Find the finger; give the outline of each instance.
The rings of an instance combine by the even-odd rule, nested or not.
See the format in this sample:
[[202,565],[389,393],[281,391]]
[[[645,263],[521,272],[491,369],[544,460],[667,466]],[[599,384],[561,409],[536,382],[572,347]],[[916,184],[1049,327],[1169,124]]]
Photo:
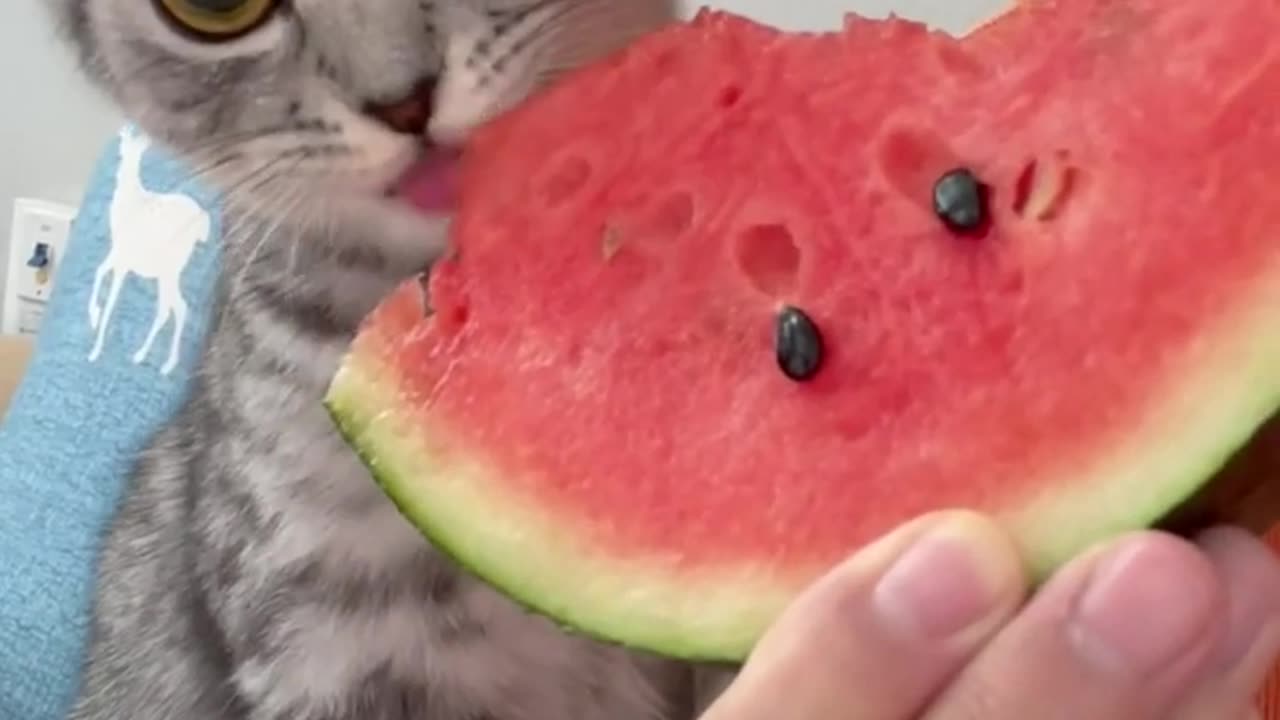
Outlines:
[[1209,665],[1225,623],[1220,614],[1227,598],[1212,562],[1189,542],[1156,532],[1128,535],[1080,557],[1051,579],[1024,610],[968,667],[926,717],[930,720],[1079,720],[1165,720],[1175,702]]
[[1208,531],[1199,537],[1199,544],[1215,566],[1227,592],[1226,630],[1221,639],[1209,677],[1197,687],[1174,715],[1175,720],[1214,720],[1231,717],[1248,717],[1257,695],[1280,652],[1280,563],[1273,552],[1257,538],[1241,530],[1222,528]]
[[703,716],[703,720],[905,720],[914,717],[979,648],[1012,616],[1024,598],[1026,582],[1015,546],[995,525],[972,514],[958,512],[929,516],[897,530],[828,574],[794,602],[764,637],[736,680]]

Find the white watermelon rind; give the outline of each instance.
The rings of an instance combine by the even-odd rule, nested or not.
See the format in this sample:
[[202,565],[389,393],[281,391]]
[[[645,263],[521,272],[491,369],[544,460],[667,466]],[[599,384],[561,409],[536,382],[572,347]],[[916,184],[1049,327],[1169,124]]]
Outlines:
[[[373,337],[349,356],[334,380],[325,403],[346,440],[356,449],[388,496],[434,545],[515,601],[582,634],[673,657],[699,661],[741,661],[808,578],[803,573],[783,575],[745,559],[743,567],[699,574],[665,572],[659,558],[603,557],[573,532],[573,518],[552,515],[504,490],[504,483],[482,454],[451,445],[446,417],[424,422],[431,412],[401,404],[394,341]],[[1038,581],[1093,543],[1126,531],[1151,527],[1202,487],[1280,407],[1280,269],[1261,269],[1254,279],[1259,292],[1242,292],[1235,306],[1243,309],[1208,328],[1188,355],[1181,382],[1148,411],[1149,423],[1135,428],[1127,444],[1098,454],[1096,466],[1071,468],[1071,477],[1049,477],[1038,483],[1046,493],[999,517],[1021,543],[1031,575]]]

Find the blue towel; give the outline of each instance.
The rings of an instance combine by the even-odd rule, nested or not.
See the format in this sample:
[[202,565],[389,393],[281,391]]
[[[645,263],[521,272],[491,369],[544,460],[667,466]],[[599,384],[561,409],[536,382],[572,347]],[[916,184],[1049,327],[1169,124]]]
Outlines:
[[88,622],[94,566],[100,536],[115,507],[134,454],[181,400],[205,334],[218,263],[221,227],[216,196],[191,180],[182,164],[127,127],[107,147],[88,184],[27,373],[0,432],[0,694],[0,718],[7,720],[61,720],[76,689]]

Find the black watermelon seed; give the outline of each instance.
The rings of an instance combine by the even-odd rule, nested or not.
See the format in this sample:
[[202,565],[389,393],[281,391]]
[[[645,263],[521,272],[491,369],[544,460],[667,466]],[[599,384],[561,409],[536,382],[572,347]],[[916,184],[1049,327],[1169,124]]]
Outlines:
[[933,203],[935,213],[951,230],[963,232],[976,230],[981,227],[987,219],[986,190],[970,169],[958,168],[950,171],[941,176],[933,188]]
[[790,378],[797,381],[804,381],[813,377],[821,366],[823,355],[823,340],[820,332],[810,317],[798,308],[787,306],[777,315],[775,334],[776,359],[783,372]]

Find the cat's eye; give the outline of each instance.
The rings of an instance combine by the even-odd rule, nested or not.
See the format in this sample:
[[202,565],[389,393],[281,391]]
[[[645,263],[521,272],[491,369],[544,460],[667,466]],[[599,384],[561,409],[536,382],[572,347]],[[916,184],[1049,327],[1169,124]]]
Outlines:
[[158,5],[167,16],[184,30],[213,41],[233,39],[255,29],[269,18],[276,9],[280,0],[156,0]]

